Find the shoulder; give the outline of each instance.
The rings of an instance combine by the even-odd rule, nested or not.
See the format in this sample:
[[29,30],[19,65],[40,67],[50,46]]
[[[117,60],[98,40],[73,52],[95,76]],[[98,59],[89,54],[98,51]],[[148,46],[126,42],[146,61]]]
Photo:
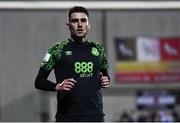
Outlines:
[[63,47],[67,45],[70,41],[67,39],[66,40],[58,41],[56,41],[56,42],[53,46],[48,49],[49,54],[50,53],[57,52],[63,49]]
[[67,38],[67,40],[57,41],[56,42],[53,46],[48,49],[48,54],[52,55],[53,58],[57,59],[61,57],[62,49],[63,51],[64,46],[65,46],[70,42]]
[[99,50],[99,51],[103,51],[104,49],[103,45],[97,42],[93,41],[87,41]]

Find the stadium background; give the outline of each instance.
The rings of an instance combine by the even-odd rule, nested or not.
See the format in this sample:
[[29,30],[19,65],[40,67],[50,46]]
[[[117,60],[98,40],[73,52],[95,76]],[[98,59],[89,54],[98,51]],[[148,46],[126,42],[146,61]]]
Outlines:
[[[39,91],[34,88],[34,80],[39,69],[40,61],[43,57],[48,47],[52,46],[56,40],[63,39],[70,35],[69,34],[65,26],[66,16],[66,11],[67,7],[61,8],[44,8],[38,9],[38,5],[36,8],[18,8],[18,3],[14,8],[8,3],[6,7],[1,0],[0,3],[0,70],[0,121],[54,121],[54,117],[56,110],[56,93],[43,92]],[[136,37],[141,36],[164,37],[176,37],[180,36],[180,8],[179,1],[175,8],[157,8],[150,7],[138,8],[138,4],[134,1],[129,1],[129,3],[135,3],[134,8],[128,6],[124,8],[121,6],[114,8],[106,8],[106,3],[101,9],[88,6],[90,9],[90,18],[92,26],[89,37],[92,40],[100,42],[106,47],[108,59],[110,66],[109,72],[113,83],[109,89],[103,90],[104,108],[106,114],[105,121],[118,121],[121,115],[124,110],[131,111],[136,108],[137,98],[136,92],[143,89],[148,90],[175,90],[179,89],[180,85],[178,82],[163,83],[151,83],[147,84],[139,83],[130,84],[122,83],[117,83],[114,77],[115,71],[116,56],[115,55],[114,38],[119,37]],[[177,112],[180,113],[180,109],[178,104],[175,104]],[[56,81],[52,72],[49,79]],[[145,3],[147,2],[139,1]]]

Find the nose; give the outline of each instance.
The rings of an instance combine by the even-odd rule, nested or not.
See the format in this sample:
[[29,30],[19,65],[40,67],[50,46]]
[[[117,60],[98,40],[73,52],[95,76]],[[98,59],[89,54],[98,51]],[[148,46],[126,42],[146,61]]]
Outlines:
[[80,19],[78,22],[78,26],[82,26],[82,23]]

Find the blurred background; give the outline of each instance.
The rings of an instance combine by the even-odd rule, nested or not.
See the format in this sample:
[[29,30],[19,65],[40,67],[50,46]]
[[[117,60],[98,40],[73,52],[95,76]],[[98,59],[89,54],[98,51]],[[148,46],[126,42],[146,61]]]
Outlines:
[[[91,30],[89,33],[89,39],[103,44],[106,49],[109,65],[109,72],[112,84],[110,88],[102,90],[104,103],[105,121],[179,121],[180,111],[180,38],[180,1],[157,0],[147,1],[139,1],[135,0],[131,1],[70,1],[39,1],[27,0],[18,1],[7,0],[5,1],[0,1],[0,121],[17,121],[31,122],[42,121],[55,121],[56,105],[56,93],[39,91],[34,88],[34,81],[37,74],[42,60],[48,48],[54,44],[58,40],[62,40],[70,36],[65,24],[66,20],[66,12],[68,8],[77,5],[82,5],[88,8],[90,12]],[[49,79],[55,82],[54,72],[52,72]]]

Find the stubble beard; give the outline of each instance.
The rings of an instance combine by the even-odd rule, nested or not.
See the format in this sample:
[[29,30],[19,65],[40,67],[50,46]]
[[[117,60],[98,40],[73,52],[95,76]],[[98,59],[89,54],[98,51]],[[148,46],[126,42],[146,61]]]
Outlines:
[[85,41],[86,39],[86,35],[88,34],[85,34],[81,36],[76,35],[71,33],[71,37],[73,40],[73,41],[81,43]]

